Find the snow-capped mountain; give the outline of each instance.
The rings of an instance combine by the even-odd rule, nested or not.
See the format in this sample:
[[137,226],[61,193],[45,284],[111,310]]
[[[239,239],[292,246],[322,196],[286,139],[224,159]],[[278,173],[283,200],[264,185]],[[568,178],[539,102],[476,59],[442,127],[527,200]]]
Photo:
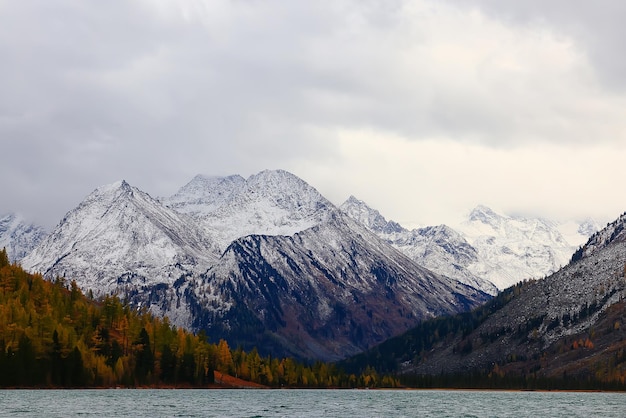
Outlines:
[[[429,351],[428,356],[416,364],[410,365],[411,359],[405,365],[412,373],[425,374],[456,373],[470,371],[490,372],[496,364],[507,369],[507,375],[524,375],[532,372],[539,376],[562,378],[573,375],[612,379],[611,373],[615,370],[622,371],[625,363],[623,354],[626,345],[623,326],[626,290],[626,213],[591,237],[566,266],[543,280],[531,281],[510,291],[471,333],[457,334],[435,349]],[[414,358],[414,353],[409,352],[398,356],[401,360]]]
[[64,218],[55,229],[23,262],[25,268],[43,273],[47,277],[64,276],[97,295],[116,293],[156,314],[169,316],[172,323],[195,330],[206,329],[213,338],[227,337],[232,345],[258,346],[268,353],[285,353],[308,358],[334,359],[355,353],[413,326],[421,319],[468,309],[488,299],[488,295],[468,286],[426,270],[346,216],[304,181],[285,171],[264,171],[245,180],[240,177],[212,178],[198,176],[171,198],[159,201],[123,181],[98,188]]
[[41,272],[46,277],[62,276],[75,279],[84,291],[91,290],[97,295],[119,291],[123,286],[134,287],[159,283],[172,283],[182,275],[205,269],[216,260],[219,254],[216,245],[207,237],[203,235],[193,219],[167,208],[145,193],[123,181],[95,189],[79,206],[68,213],[50,235],[22,260],[22,266],[28,270]]
[[351,197],[340,207],[343,211],[404,253],[419,264],[440,274],[448,276],[492,294],[524,279],[539,278],[552,273],[568,262],[576,247],[565,240],[560,230],[568,230],[572,239],[579,241],[598,226],[591,220],[586,220],[582,223],[564,226],[543,219],[531,219],[501,215],[484,206],[478,206],[470,212],[466,220],[454,229],[444,225],[407,230],[395,222],[386,220],[379,212],[356,198]]
[[197,175],[174,195],[168,198],[162,199],[167,206],[179,212],[185,213],[197,216],[208,215],[227,203],[231,199],[233,195],[237,195],[245,185],[246,181],[243,177],[236,175],[221,177]]
[[499,288],[503,289],[524,279],[540,278],[550,274],[567,264],[576,247],[566,241],[559,230],[559,224],[546,220],[502,215],[484,206],[478,206],[471,211],[466,221],[460,224],[457,228],[466,239],[476,250],[479,257],[477,261],[467,267],[474,274],[489,280]]
[[[248,348],[255,346],[264,351],[317,359],[333,360],[357,353],[409,328],[421,320],[439,315],[464,311],[488,299],[488,295],[455,280],[443,277],[421,267],[336,209],[329,211],[327,221],[290,236],[249,235],[233,241],[220,260],[188,288],[178,290],[192,308],[193,329],[207,329],[209,335],[221,335]],[[152,298],[157,302],[153,310],[176,304],[177,292],[171,291]]]
[[378,235],[383,235],[383,237],[395,237],[395,234],[402,235],[408,231],[395,221],[388,221],[379,211],[372,208],[362,201],[351,195],[339,208],[350,217]]
[[279,235],[290,235],[316,225],[326,220],[329,212],[334,206],[315,189],[298,177],[284,170],[265,170],[244,180],[241,176],[211,177],[197,176],[173,196],[162,200],[166,205],[177,211],[191,215],[205,226],[208,234],[224,249],[234,240],[240,237],[252,234]]
[[43,240],[47,233],[43,227],[27,222],[21,215],[12,213],[0,217],[0,248],[6,248],[9,260],[13,262],[19,261],[29,253]]
[[559,231],[567,243],[577,247],[583,245],[593,234],[602,229],[602,226],[593,219],[589,218],[586,218],[580,221],[570,221],[558,224],[557,226]]
[[443,225],[407,230],[394,221],[388,221],[376,210],[372,208],[362,201],[352,196],[339,207],[350,217],[360,223],[412,259],[418,264],[440,274],[447,276],[493,295],[498,292],[497,287],[492,283],[471,272],[467,267],[479,261],[478,252],[457,232],[448,226]]

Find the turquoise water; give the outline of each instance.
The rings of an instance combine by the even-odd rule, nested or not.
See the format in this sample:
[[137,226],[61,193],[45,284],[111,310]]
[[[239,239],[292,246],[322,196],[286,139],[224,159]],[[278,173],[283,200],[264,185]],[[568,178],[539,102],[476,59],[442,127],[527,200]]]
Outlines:
[[581,416],[626,417],[626,394],[608,393],[441,391],[331,390],[120,390],[0,390],[0,417],[66,417],[70,416],[103,417],[518,417],[522,416],[535,417]]

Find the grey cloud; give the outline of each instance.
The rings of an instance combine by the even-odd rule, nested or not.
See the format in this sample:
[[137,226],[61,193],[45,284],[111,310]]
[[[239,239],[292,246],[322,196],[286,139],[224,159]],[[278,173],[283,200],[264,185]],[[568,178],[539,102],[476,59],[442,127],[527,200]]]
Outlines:
[[[439,2],[412,13],[409,8],[423,3],[406,1],[324,1],[318,2],[266,1],[191,1],[171,2],[118,0],[90,2],[76,0],[3,2],[0,25],[0,140],[7,155],[0,169],[8,198],[0,203],[0,212],[26,207],[50,224],[95,187],[122,178],[155,195],[171,193],[196,173],[248,175],[265,168],[289,168],[340,165],[335,130],[361,130],[398,134],[412,141],[439,137],[482,143],[492,147],[513,147],[526,144],[532,138],[559,143],[583,142],[579,124],[558,123],[575,121],[587,111],[568,104],[551,85],[558,73],[546,81],[536,80],[534,74],[514,85],[509,73],[496,73],[506,81],[502,85],[468,72],[474,69],[435,60],[440,43],[462,43],[464,27],[444,29],[461,33],[439,33],[438,22],[457,9],[430,12]],[[517,25],[528,21],[531,12],[520,7],[511,18]],[[570,13],[564,3],[555,3],[546,14]],[[474,3],[502,18],[494,2]],[[612,41],[597,53],[608,57],[612,51],[620,51]],[[619,29],[610,24],[595,36],[603,39]],[[602,67],[618,70],[621,57]],[[594,21],[583,28],[595,28],[604,18],[587,18]],[[534,82],[539,82],[538,93],[527,93]],[[436,37],[451,34],[451,40]],[[603,114],[602,108],[590,117]]]
[[574,37],[584,49],[587,56],[591,59],[598,74],[609,89],[626,89],[626,81],[623,76],[626,69],[626,56],[619,51],[623,48],[623,41],[626,37],[626,27],[623,20],[626,15],[626,3],[619,0],[603,0],[599,1],[575,0],[557,0],[545,1],[537,0],[515,1],[487,0],[446,0],[450,3],[463,8],[477,8],[489,15],[502,20],[507,24],[548,26],[565,35]]

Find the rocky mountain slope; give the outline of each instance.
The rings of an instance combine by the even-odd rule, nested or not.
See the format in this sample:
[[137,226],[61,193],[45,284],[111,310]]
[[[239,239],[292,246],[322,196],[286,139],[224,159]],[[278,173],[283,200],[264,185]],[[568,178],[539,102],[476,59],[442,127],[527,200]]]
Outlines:
[[626,331],[624,327],[626,300],[626,215],[622,216],[595,235],[582,248],[567,266],[543,280],[531,281],[508,289],[479,310],[472,313],[431,322],[398,338],[386,342],[358,361],[362,364],[372,362],[377,358],[406,373],[426,374],[493,373],[504,375],[557,377],[572,376],[610,381],[622,379],[626,374]]
[[424,269],[341,212],[304,181],[285,171],[265,171],[249,178],[210,178],[198,176],[171,198],[156,200],[123,181],[99,188],[68,214],[48,237],[22,262],[26,269],[42,272],[48,279],[59,275],[76,280],[80,287],[97,295],[116,293],[156,314],[169,316],[173,324],[197,330],[206,329],[213,338],[227,338],[232,346],[258,347],[267,353],[288,354],[303,358],[336,359],[358,352],[406,330],[424,318],[466,310],[487,300],[487,295],[473,288]]
[[12,213],[0,216],[0,249],[6,248],[9,259],[13,262],[19,261],[29,253],[43,240],[47,233],[43,227],[28,222],[20,215]]

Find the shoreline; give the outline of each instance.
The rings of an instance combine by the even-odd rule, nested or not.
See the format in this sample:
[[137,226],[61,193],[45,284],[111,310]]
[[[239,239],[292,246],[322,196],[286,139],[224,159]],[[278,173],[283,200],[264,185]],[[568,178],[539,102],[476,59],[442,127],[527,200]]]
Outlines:
[[500,389],[496,388],[485,389],[479,388],[316,388],[294,387],[242,386],[237,387],[224,385],[215,384],[208,386],[170,385],[126,387],[75,387],[71,388],[55,387],[4,387],[0,388],[0,392],[6,390],[40,390],[45,391],[50,390],[69,391],[92,390],[210,390],[290,390],[313,391],[382,391],[449,392],[501,392],[522,393],[526,392],[549,393],[622,393],[625,391],[615,390],[585,389],[576,390],[554,389],[516,389],[504,388]]

